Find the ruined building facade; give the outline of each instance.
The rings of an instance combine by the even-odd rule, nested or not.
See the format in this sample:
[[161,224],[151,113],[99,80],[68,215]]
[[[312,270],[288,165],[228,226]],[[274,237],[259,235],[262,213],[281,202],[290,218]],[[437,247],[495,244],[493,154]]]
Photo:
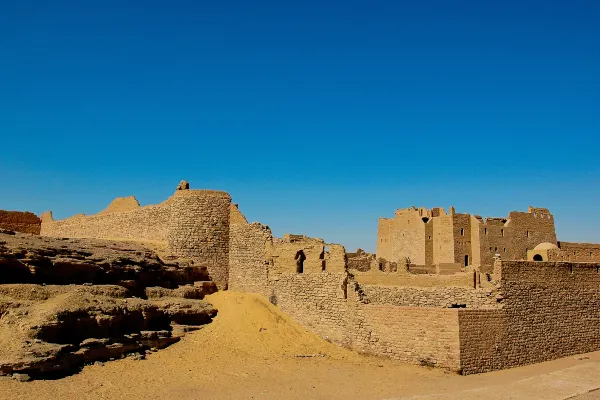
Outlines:
[[557,244],[553,215],[547,209],[529,207],[527,212],[510,212],[507,218],[483,218],[479,216],[456,212],[452,206],[447,213],[443,208],[411,208],[397,210],[393,218],[380,218],[378,223],[377,256],[389,261],[399,262],[407,259],[409,263],[419,266],[448,265],[471,266],[491,265],[497,253],[502,259],[515,260],[523,260],[527,258],[527,251],[542,243]]
[[600,245],[557,242],[552,214],[544,208],[529,208],[528,212],[510,212],[507,218],[483,218],[450,210],[417,208],[398,210],[392,219],[379,219],[377,257],[361,251],[347,254],[343,246],[304,236],[287,234],[282,238],[275,238],[268,226],[255,222],[249,223],[225,191],[193,190],[183,181],[172,196],[162,203],[143,207],[132,197],[115,199],[107,209],[95,215],[78,215],[56,222],[48,212],[42,216],[41,234],[47,236],[116,239],[146,242],[164,249],[165,253],[178,257],[187,257],[204,266],[220,288],[261,294],[305,327],[327,340],[360,352],[393,358],[403,362],[438,367],[469,374],[517,366],[600,349],[600,297],[597,292],[600,281]]

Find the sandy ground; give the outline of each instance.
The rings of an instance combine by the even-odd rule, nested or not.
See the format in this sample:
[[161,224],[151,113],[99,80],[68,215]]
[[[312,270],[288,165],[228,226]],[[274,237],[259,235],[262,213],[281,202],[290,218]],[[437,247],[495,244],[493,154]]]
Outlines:
[[[137,361],[127,359],[107,363],[103,366],[90,365],[78,374],[61,380],[20,383],[6,377],[0,379],[0,399],[204,399],[378,399],[405,398],[418,395],[420,399],[485,399],[561,399],[589,392],[600,385],[600,352],[588,354],[588,358],[572,357],[541,364],[485,374],[464,377],[434,369],[401,364],[390,360],[361,356],[331,344],[308,332],[259,296],[229,292],[219,292],[206,298],[220,310],[214,322],[200,330],[186,335],[182,341],[168,348],[149,355],[147,360]],[[587,394],[582,400],[600,398],[600,392]],[[556,381],[564,390],[559,394]],[[502,398],[503,391],[509,394]]]

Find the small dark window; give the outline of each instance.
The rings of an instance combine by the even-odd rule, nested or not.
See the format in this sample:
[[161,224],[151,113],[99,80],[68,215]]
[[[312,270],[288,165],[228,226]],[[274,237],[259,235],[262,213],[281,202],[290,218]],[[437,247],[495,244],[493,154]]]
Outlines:
[[507,251],[505,247],[503,250],[503,252],[506,252]]
[[431,240],[431,236],[428,236],[428,239]]
[[460,231],[460,235],[463,236],[464,236],[464,228],[461,228]]
[[467,255],[465,255],[464,260],[464,265],[466,268],[469,264],[469,256]]
[[504,236],[504,229],[501,229],[501,236]]
[[526,231],[526,237],[529,237],[530,236],[530,232],[528,231]]
[[538,254],[535,254],[533,257],[533,261],[543,261],[543,259],[542,255]]
[[484,228],[484,234],[488,235],[487,234],[487,228]]

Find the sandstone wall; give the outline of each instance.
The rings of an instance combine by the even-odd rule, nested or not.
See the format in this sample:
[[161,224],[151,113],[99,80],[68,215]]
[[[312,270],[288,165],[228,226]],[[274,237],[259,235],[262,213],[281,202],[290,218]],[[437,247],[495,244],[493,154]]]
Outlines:
[[352,342],[351,346],[354,350],[364,353],[386,356],[407,363],[428,366],[434,366],[454,371],[458,371],[460,367],[460,354],[458,310],[452,309],[412,307],[401,307],[386,305],[369,305],[358,306],[350,316],[351,324]]
[[62,220],[53,220],[51,213],[45,213],[42,217],[41,235],[55,237],[97,238],[104,239],[118,239],[145,240],[167,242],[168,225],[171,215],[171,202],[167,201],[160,204],[141,207],[127,211],[109,212],[87,216],[81,214]]
[[229,259],[229,229],[231,198],[226,192],[206,190],[177,190],[173,196],[161,204],[139,207],[139,203],[132,197],[115,199],[108,208],[99,214],[87,216],[81,214],[63,220],[55,221],[49,211],[42,216],[41,235],[57,237],[120,239],[139,241],[153,241],[165,244],[172,255],[197,259],[200,264],[207,267],[212,279],[221,287],[227,287]]
[[379,218],[378,223],[378,230],[377,241],[376,254],[377,258],[382,258],[388,260],[392,260],[393,228],[393,219],[385,218]]
[[4,229],[17,232],[36,234],[40,234],[41,220],[34,214],[30,212],[24,212],[0,210],[0,229]]
[[501,276],[501,287],[504,298],[502,310],[459,310],[462,369],[465,374],[476,373],[545,361],[575,354],[600,350],[600,276],[598,265],[587,263],[521,262],[508,261],[502,263]]
[[302,325],[324,338],[337,344],[345,346],[349,345],[348,318],[348,305],[346,301],[347,291],[347,275],[343,273],[332,273],[325,271],[317,273],[293,274],[285,273],[271,278],[269,299]]
[[477,289],[462,287],[417,287],[395,286],[360,285],[369,304],[390,305],[405,307],[430,307],[445,308],[460,307],[484,309],[497,309],[501,308],[501,304],[496,300],[497,292],[495,288],[481,288]]
[[433,218],[433,243],[432,247],[433,251],[433,264],[446,263],[454,263],[454,239],[453,234],[454,230],[453,215],[440,215],[439,217]]
[[468,214],[459,214],[457,213],[453,215],[453,224],[454,250],[453,263],[458,263],[463,266],[472,265],[473,263],[473,256],[471,238],[471,216]]
[[563,242],[561,240],[559,249],[550,250],[547,252],[549,261],[561,261],[584,262],[600,262],[600,244]]
[[229,285],[230,289],[236,291],[262,294],[267,296],[271,293],[268,288],[269,256],[268,252],[272,244],[272,235],[269,228],[259,223],[253,223],[251,224],[234,224],[230,225],[230,235],[229,264],[230,262]]
[[167,239],[169,249],[173,254],[199,258],[207,268],[213,280],[221,288],[226,288],[229,274],[229,239],[231,198],[229,194],[221,191],[203,190],[177,190],[172,198],[171,213],[169,218]]

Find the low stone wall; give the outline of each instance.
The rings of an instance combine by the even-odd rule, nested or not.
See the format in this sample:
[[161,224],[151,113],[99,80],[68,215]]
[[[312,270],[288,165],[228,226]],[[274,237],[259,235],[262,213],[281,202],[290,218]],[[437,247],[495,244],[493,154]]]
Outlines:
[[40,234],[41,220],[34,214],[30,212],[8,211],[0,210],[0,229],[3,229],[23,233]]
[[403,362],[426,366],[434,366],[458,372],[460,368],[460,352],[458,310],[454,309],[427,308],[417,307],[400,307],[389,305],[373,305],[369,304],[358,307],[351,317],[352,348],[360,352],[386,356]]
[[167,242],[168,225],[171,214],[171,202],[168,201],[160,204],[136,208],[132,210],[111,212],[105,211],[99,214],[86,216],[81,214],[62,220],[54,220],[51,213],[46,213],[42,216],[41,235],[55,237],[68,237],[85,238],[145,240],[152,241]]
[[575,354],[600,350],[600,267],[596,264],[580,263],[507,261],[502,263],[501,282],[503,308],[499,310],[459,310],[462,370],[466,374],[484,372],[550,360]]
[[363,285],[361,287],[369,304],[398,306],[405,307],[467,308],[490,309],[497,309],[503,306],[497,301],[498,290],[494,288],[483,288],[475,289],[471,288],[449,287],[414,287]]

